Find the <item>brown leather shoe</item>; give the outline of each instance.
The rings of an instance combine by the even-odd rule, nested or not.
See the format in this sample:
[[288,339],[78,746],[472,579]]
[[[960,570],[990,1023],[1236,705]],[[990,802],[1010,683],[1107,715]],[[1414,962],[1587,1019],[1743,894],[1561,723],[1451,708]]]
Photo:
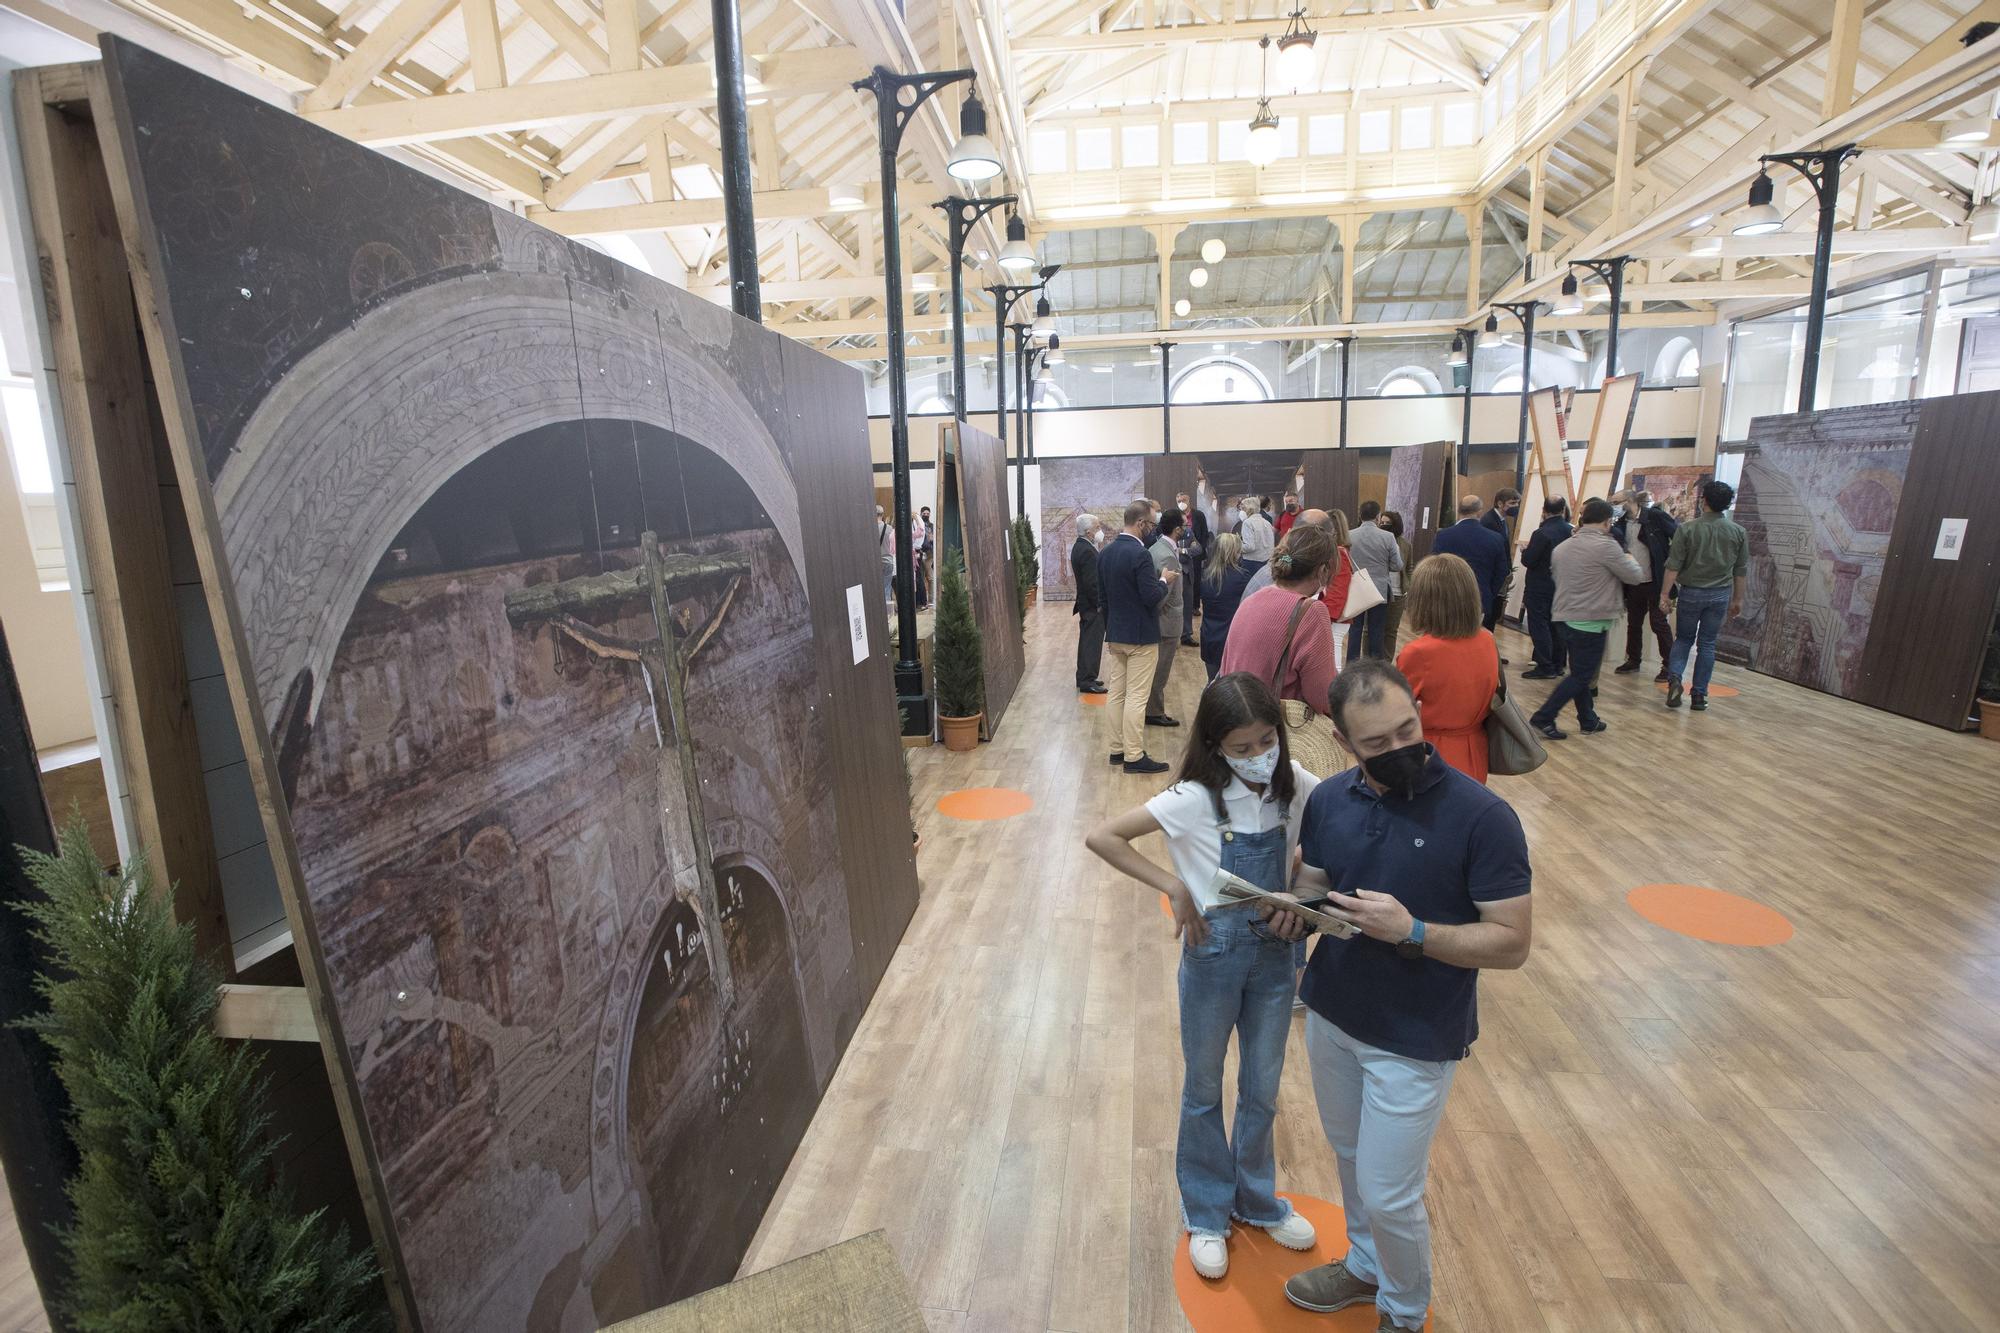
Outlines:
[[1344,1261],[1336,1261],[1293,1276],[1285,1285],[1285,1295],[1293,1305],[1313,1312],[1328,1313],[1376,1299],[1378,1288],[1376,1284],[1362,1281],[1347,1270]]

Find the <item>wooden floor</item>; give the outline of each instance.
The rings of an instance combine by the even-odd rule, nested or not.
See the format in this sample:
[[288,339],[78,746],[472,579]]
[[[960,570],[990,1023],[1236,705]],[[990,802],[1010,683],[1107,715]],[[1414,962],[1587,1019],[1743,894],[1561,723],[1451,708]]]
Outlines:
[[[1493,1333],[1539,1330],[1993,1330],[2000,1322],[2000,748],[1725,667],[1717,680],[1744,689],[1703,716],[1663,709],[1648,668],[1640,677],[1603,677],[1604,737],[1568,739],[1537,775],[1495,781],[1527,824],[1536,870],[1536,947],[1527,968],[1482,979],[1482,1036],[1457,1079],[1430,1175],[1438,1329]],[[1174,942],[1150,892],[1114,879],[1081,846],[1093,820],[1146,798],[1161,784],[1108,770],[1103,714],[1072,693],[1073,619],[1053,605],[1031,615],[1028,674],[995,741],[970,755],[912,752],[925,899],[744,1265],[748,1272],[882,1226],[939,1329],[1001,1328],[1092,1333],[1184,1329],[1170,1275],[1177,1230],[1172,1165],[1179,1086]],[[1697,883],[1748,895],[1788,915],[1798,933],[1775,949],[1707,945],[1646,923],[1624,904],[1627,889],[1646,882]],[[1339,1199],[1295,1026],[1277,1129],[1281,1187]],[[993,823],[959,823],[934,812],[939,795],[984,784],[1032,793],[1032,812]],[[1201,666],[1183,650],[1170,696],[1173,713],[1191,718]],[[1526,641],[1508,634],[1502,642],[1520,670]]]
[[4,1176],[0,1176],[0,1333],[48,1333],[50,1326],[43,1309],[39,1292],[20,1241],[17,1222],[10,1197],[4,1187]]

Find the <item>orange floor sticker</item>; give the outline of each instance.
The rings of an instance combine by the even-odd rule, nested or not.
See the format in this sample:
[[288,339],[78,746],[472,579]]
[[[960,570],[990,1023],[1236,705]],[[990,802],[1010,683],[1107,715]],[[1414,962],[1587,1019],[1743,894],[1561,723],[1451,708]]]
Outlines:
[[972,788],[949,793],[938,800],[937,808],[940,813],[957,819],[978,821],[1003,819],[1026,812],[1033,807],[1033,799],[1025,792],[1001,788]]
[[1185,1233],[1178,1242],[1174,1270],[1175,1287],[1185,1316],[1196,1333],[1375,1333],[1380,1315],[1372,1303],[1355,1306],[1333,1314],[1312,1313],[1291,1304],[1284,1295],[1284,1284],[1291,1276],[1345,1255],[1348,1246],[1342,1210],[1335,1204],[1310,1196],[1289,1195],[1295,1208],[1313,1223],[1318,1239],[1311,1251],[1293,1251],[1280,1246],[1261,1229],[1236,1226],[1229,1241],[1229,1270],[1221,1280],[1209,1281],[1193,1271]]
[[1084,704],[1094,706],[1104,706],[1107,695],[1079,692],[1079,701]]
[[[1711,698],[1729,698],[1738,697],[1741,692],[1738,688],[1719,684],[1712,684],[1707,692]],[[1668,690],[1669,686],[1667,682],[1656,682],[1656,689],[1663,694]]]
[[1753,900],[1715,889],[1683,884],[1648,884],[1629,891],[1626,902],[1646,920],[1678,933],[1709,942],[1751,947],[1767,947],[1788,941],[1794,934],[1793,924],[1781,913]]

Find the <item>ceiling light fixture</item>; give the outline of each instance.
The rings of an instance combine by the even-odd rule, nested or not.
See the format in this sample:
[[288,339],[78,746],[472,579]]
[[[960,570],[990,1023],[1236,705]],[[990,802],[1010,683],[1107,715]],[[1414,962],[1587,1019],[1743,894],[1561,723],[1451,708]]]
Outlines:
[[1200,256],[1206,263],[1213,264],[1218,263],[1226,256],[1227,250],[1226,244],[1221,238],[1211,237],[1203,242],[1200,248]]
[[1493,314],[1489,314],[1477,339],[1477,347],[1482,348],[1494,348],[1502,345],[1502,341],[1498,333],[1497,324],[1497,317]]
[[1278,39],[1278,73],[1283,83],[1296,89],[1305,83],[1312,73],[1314,66],[1313,56],[1317,33],[1306,24],[1304,5],[1300,3],[1290,16],[1284,33]]
[[1025,224],[1016,212],[1010,210],[1006,227],[1007,240],[1000,253],[997,261],[1001,268],[1010,272],[1023,272],[1033,269],[1037,262],[1035,252],[1026,239]]
[[1048,348],[1045,360],[1045,366],[1061,365],[1066,363],[1066,355],[1062,350],[1059,335],[1050,334]]
[[1252,165],[1262,168],[1276,161],[1280,151],[1278,120],[1271,108],[1268,92],[1267,61],[1262,59],[1263,52],[1270,46],[1271,39],[1267,36],[1260,39],[1260,64],[1266,68],[1260,70],[1260,97],[1255,114],[1250,122],[1245,147],[1245,156]]
[[1173,309],[1175,316],[1183,318],[1187,317],[1191,310],[1191,303],[1188,298],[1183,297],[1176,300]]
[[1449,366],[1458,367],[1466,365],[1469,359],[1466,347],[1466,335],[1462,331],[1454,334],[1446,361]]
[[968,94],[960,109],[960,138],[950,151],[946,165],[950,175],[962,181],[977,182],[988,180],[1001,174],[1003,167],[997,150],[987,134],[987,113],[977,94],[976,85]]
[[1782,229],[1784,222],[1783,216],[1774,205],[1774,183],[1765,171],[1760,171],[1750,186],[1747,211],[1731,229],[1734,235],[1751,236],[1771,234]]
[[1574,272],[1565,275],[1561,284],[1559,297],[1552,305],[1552,314],[1559,316],[1579,315],[1583,309],[1583,302],[1579,292],[1579,284]]
[[1050,301],[1044,296],[1037,299],[1036,314],[1032,324],[1032,335],[1039,338],[1053,338],[1055,331],[1055,325]]
[[1204,267],[1196,266],[1190,273],[1188,279],[1190,286],[1198,289],[1206,286],[1209,276],[1208,272]]

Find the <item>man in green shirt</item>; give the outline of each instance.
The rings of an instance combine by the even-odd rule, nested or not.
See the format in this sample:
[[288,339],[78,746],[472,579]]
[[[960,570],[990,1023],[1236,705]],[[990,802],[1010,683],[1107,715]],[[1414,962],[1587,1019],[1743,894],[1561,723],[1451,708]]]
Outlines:
[[1683,524],[1673,535],[1662,587],[1661,606],[1664,612],[1677,586],[1680,590],[1675,639],[1668,664],[1668,708],[1681,707],[1684,675],[1691,648],[1695,658],[1690,704],[1693,711],[1705,711],[1719,633],[1725,619],[1740,616],[1747,575],[1748,547],[1746,532],[1725,515],[1736,499],[1733,486],[1712,480],[1701,488],[1705,512],[1695,521]]

